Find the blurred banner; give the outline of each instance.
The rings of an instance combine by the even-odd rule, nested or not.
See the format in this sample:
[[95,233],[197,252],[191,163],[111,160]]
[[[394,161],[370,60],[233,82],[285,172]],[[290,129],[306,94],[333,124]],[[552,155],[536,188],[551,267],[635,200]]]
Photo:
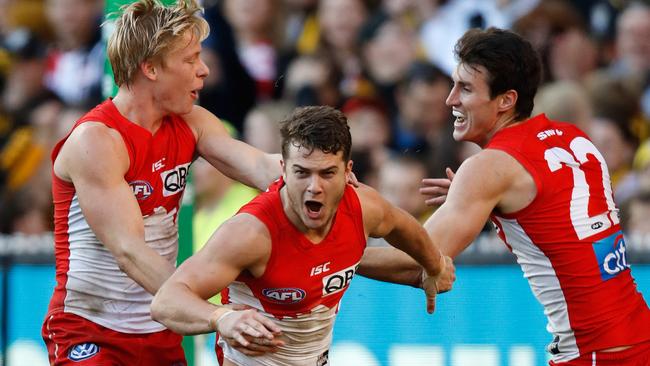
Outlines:
[[[518,266],[509,264],[458,265],[457,280],[454,291],[439,296],[435,314],[429,316],[425,310],[425,301],[422,291],[413,288],[381,283],[357,276],[344,297],[335,327],[334,341],[331,351],[331,364],[337,366],[476,366],[541,366],[547,364],[547,356],[544,350],[551,337],[545,330],[546,324],[541,306],[536,302]],[[5,322],[1,325],[6,331],[8,343],[7,366],[44,366],[48,364],[44,344],[40,337],[41,324],[54,286],[54,268],[52,264],[28,264],[15,258],[7,260],[7,242],[0,239],[0,254],[4,253],[3,270],[0,276],[7,287],[2,289],[7,304]],[[640,290],[645,296],[646,300],[650,300],[650,264],[634,264],[632,269]],[[214,336],[196,349],[196,366],[217,365],[213,352]],[[38,259],[38,254],[32,249],[31,259]]]

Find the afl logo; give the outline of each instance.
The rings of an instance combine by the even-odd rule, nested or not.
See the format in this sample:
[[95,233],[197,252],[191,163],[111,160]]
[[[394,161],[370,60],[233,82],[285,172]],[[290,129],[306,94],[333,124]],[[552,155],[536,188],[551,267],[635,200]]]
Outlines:
[[274,288],[270,289],[263,289],[262,294],[270,301],[274,303],[281,304],[291,304],[299,302],[304,299],[306,294],[304,290],[297,288]]
[[140,180],[136,180],[138,181],[133,181],[128,184],[132,189],[134,195],[139,202],[146,199],[153,193],[153,189],[150,183],[146,181]]

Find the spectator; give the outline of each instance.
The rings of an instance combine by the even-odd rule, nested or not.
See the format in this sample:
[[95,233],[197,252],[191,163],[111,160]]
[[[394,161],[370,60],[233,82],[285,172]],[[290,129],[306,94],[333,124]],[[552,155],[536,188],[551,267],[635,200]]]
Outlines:
[[101,0],[46,0],[46,14],[53,27],[55,36],[54,45],[48,56],[48,68],[45,78],[46,85],[68,105],[83,108],[88,108],[102,101],[101,84],[105,60],[105,46],[101,39],[99,25],[103,9]]
[[299,106],[316,105],[320,105],[337,106],[341,104],[342,96],[339,87],[342,75],[340,70],[337,65],[327,52],[324,51],[313,54],[300,56],[291,62],[286,73],[286,80],[283,93],[285,99]]
[[267,100],[273,97],[275,92],[274,87],[277,76],[277,58],[276,51],[279,37],[276,33],[278,4],[278,0],[225,0],[223,4],[225,17],[233,28],[237,52],[241,61],[249,74],[256,81],[256,92],[257,100]]
[[619,17],[617,25],[616,46],[616,56],[609,70],[614,76],[630,76],[641,83],[640,88],[642,90],[641,105],[643,113],[646,119],[650,120],[650,36],[650,7],[647,3],[635,1],[624,10]]
[[452,120],[451,109],[444,103],[451,86],[451,79],[438,68],[426,63],[414,63],[410,68],[406,77],[397,88],[396,95],[398,109],[392,120],[393,138],[392,147],[402,152],[407,151],[425,154],[430,161],[428,162],[431,172],[434,176],[443,175],[446,167],[455,168],[458,164],[457,152],[458,144],[453,141],[451,135]]
[[415,194],[421,185],[422,180],[429,176],[425,163],[415,155],[393,155],[383,164],[379,170],[378,191],[392,204],[404,210],[423,223],[430,216],[431,210],[429,210],[421,196]]
[[396,108],[394,92],[397,85],[406,75],[411,64],[415,63],[417,56],[417,40],[415,31],[409,27],[403,19],[390,17],[382,12],[377,12],[362,28],[360,36],[360,47],[365,73],[375,87],[377,93],[387,104],[391,112]]
[[205,18],[210,25],[211,33],[204,42],[205,46],[202,51],[202,58],[211,71],[205,80],[204,89],[201,94],[200,104],[214,114],[231,123],[240,134],[243,129],[243,118],[254,105],[256,100],[256,85],[254,80],[247,72],[239,58],[232,29],[222,14],[221,6],[213,5],[206,8],[205,13]]
[[588,37],[586,21],[571,3],[563,0],[547,0],[541,2],[527,14],[518,19],[513,25],[514,30],[532,43],[540,55],[543,68],[543,76],[546,82],[558,80],[572,80],[579,81],[596,68],[598,63],[598,52],[595,42]]
[[631,173],[621,179],[621,181],[617,186],[615,192],[615,197],[618,202],[625,202],[631,197],[642,191],[650,191],[650,140],[647,140],[640,145],[635,154],[632,164],[632,169]]
[[380,99],[354,97],[348,100],[342,108],[342,112],[347,116],[353,143],[352,146],[352,158],[355,163],[354,169],[362,181],[371,186],[377,187],[377,172],[391,154],[387,146],[390,140],[390,126],[387,112]]
[[579,128],[584,131],[588,130],[593,113],[590,99],[585,89],[581,84],[574,81],[566,80],[547,83],[541,87],[535,99],[535,105],[533,111],[533,115],[544,113],[551,119],[566,122],[573,123]]
[[44,88],[43,77],[46,65],[44,44],[32,33],[24,28],[12,31],[5,39],[4,46],[9,52],[11,62],[5,85],[0,92],[0,109],[6,113],[5,127],[0,129],[0,194],[9,194],[28,184],[35,186],[34,191],[49,192],[49,164],[47,160],[47,153],[53,145],[54,141],[52,137],[57,124],[62,105],[56,96]]
[[335,63],[342,72],[343,78],[340,87],[344,96],[358,95],[359,82],[362,67],[357,45],[360,29],[367,19],[368,15],[368,9],[363,0],[330,0],[319,2],[318,15],[320,27],[320,35],[319,48],[331,54]]
[[280,101],[271,101],[259,105],[249,112],[244,122],[244,127],[243,140],[253,146],[267,153],[281,153],[279,122],[284,119],[290,114],[294,107],[291,103]]
[[603,156],[608,167],[611,181],[614,190],[623,177],[629,173],[631,166],[632,157],[636,148],[636,142],[634,137],[626,126],[618,124],[615,120],[602,117],[591,120],[587,133],[593,143]]

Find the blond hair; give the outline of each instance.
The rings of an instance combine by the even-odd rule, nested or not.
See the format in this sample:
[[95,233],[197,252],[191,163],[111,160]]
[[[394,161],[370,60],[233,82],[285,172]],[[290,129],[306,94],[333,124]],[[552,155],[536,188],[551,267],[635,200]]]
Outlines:
[[107,51],[109,60],[113,69],[115,83],[119,86],[131,84],[137,74],[140,64],[145,61],[163,62],[163,57],[173,43],[189,30],[201,41],[205,39],[209,32],[209,25],[199,14],[202,9],[195,0],[178,0],[174,6],[167,7],[160,3],[160,0],[141,0],[122,7],[122,13],[115,23],[115,29],[108,41]]

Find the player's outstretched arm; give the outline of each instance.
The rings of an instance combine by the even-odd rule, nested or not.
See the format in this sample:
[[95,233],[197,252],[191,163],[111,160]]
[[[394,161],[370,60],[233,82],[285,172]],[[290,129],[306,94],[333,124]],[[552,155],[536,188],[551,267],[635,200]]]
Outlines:
[[[404,211],[391,205],[373,189],[363,185],[357,190],[361,202],[364,221],[364,227],[368,235],[374,237],[383,237],[392,245],[405,252],[424,268],[431,280],[426,281],[424,289],[427,295],[427,311],[433,312],[435,305],[435,296],[438,291],[435,280],[441,276],[450,277],[452,268],[447,267],[447,263],[440,251],[432,242],[420,224],[410,215]],[[409,263],[409,259],[396,252],[391,253],[370,249],[360,265],[360,273],[372,277],[395,282],[404,281],[410,284],[417,280],[417,273],[416,267]],[[405,276],[394,269],[400,266],[413,268]],[[412,277],[416,272],[416,278]]]
[[195,132],[197,140],[197,148],[200,155],[227,176],[252,187],[264,190],[281,175],[280,154],[267,154],[256,148],[231,137],[219,119],[210,112],[199,106],[195,106],[192,112],[184,116],[185,119]]
[[424,227],[433,241],[438,244],[444,254],[454,258],[466,248],[478,235],[489,218],[489,216],[513,184],[513,174],[518,170],[511,164],[517,164],[516,161],[501,151],[489,150],[484,150],[465,161],[456,173],[444,203],[439,207],[425,223]]
[[102,242],[115,258],[120,269],[152,295],[172,273],[175,267],[146,244],[144,237],[144,225],[142,215],[132,190],[123,178],[129,166],[129,157],[120,133],[99,122],[86,122],[75,129],[62,148],[54,164],[54,172],[60,178],[74,184],[81,209],[90,227],[97,237]]
[[284,344],[275,338],[280,332],[280,328],[271,320],[263,316],[254,309],[244,309],[236,310],[230,307],[214,305],[206,300],[229,285],[244,269],[255,275],[262,275],[271,250],[271,240],[267,229],[258,219],[248,214],[238,214],[224,223],[213,235],[202,249],[184,262],[164,284],[154,298],[151,309],[153,319],[179,334],[197,334],[218,331],[225,339],[246,354],[257,354],[275,351],[278,346]]

